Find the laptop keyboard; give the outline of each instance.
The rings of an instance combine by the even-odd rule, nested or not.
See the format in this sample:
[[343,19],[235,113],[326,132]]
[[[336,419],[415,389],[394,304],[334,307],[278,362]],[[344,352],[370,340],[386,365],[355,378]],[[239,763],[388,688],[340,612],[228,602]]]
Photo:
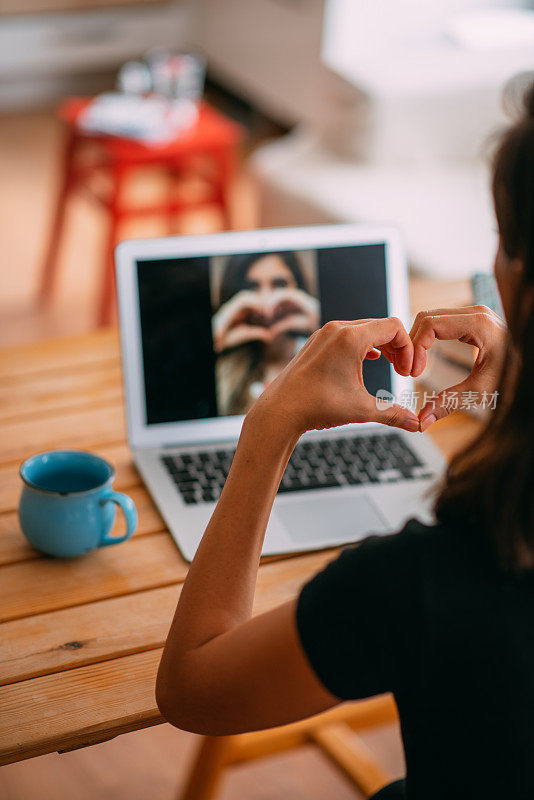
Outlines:
[[[381,435],[365,435],[321,438],[303,441],[297,445],[288,463],[281,482],[279,493],[334,487],[396,482],[405,479],[432,477],[430,473],[400,435],[394,432]],[[161,460],[171,476],[185,503],[192,504],[217,501],[229,471],[236,448],[184,453],[163,456]]]

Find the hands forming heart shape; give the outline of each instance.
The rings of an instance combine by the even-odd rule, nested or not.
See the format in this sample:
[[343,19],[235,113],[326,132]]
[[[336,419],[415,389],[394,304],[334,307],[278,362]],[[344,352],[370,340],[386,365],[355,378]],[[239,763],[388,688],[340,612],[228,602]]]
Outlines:
[[[426,430],[433,422],[449,413],[450,405],[443,401],[452,392],[494,392],[500,375],[506,345],[507,329],[501,318],[484,305],[462,308],[444,308],[421,312],[416,317],[409,334],[398,318],[388,318],[329,322],[314,334],[288,365],[266,389],[257,402],[259,410],[266,408],[282,423],[286,423],[300,435],[304,431],[342,425],[351,422],[378,422],[413,432]],[[478,348],[471,373],[461,382],[442,391],[435,402],[428,401],[418,415],[396,403],[381,405],[368,392],[363,381],[362,360],[379,358],[381,353],[400,375],[418,378],[425,369],[428,351],[436,340],[459,340]]]
[[269,298],[261,298],[256,292],[245,290],[239,292],[222,306],[215,314],[213,320],[214,344],[216,353],[253,341],[271,342],[278,336],[289,331],[309,335],[318,328],[320,320],[319,309],[319,301],[303,290],[280,288],[271,292]]
[[[298,432],[358,422],[375,421],[413,431],[424,431],[435,421],[447,415],[451,409],[446,399],[453,392],[493,393],[496,389],[502,366],[507,334],[506,325],[498,315],[485,306],[472,306],[463,308],[443,308],[421,312],[416,317],[409,334],[397,318],[330,322],[314,333],[297,355],[263,393],[261,404],[287,419],[292,418]],[[412,411],[395,404],[384,410],[378,409],[376,399],[367,392],[363,382],[362,363],[364,359],[378,359],[382,353],[399,375],[419,377],[426,367],[427,353],[436,340],[460,340],[477,348],[472,371],[463,381],[442,391],[435,400],[427,402],[417,417]],[[274,291],[271,303],[262,303],[255,292],[241,291],[220,308],[213,320],[215,347],[217,352],[251,341],[271,342],[279,333],[299,331],[307,335],[319,327],[319,305],[316,299],[297,288]]]
[[453,393],[475,392],[480,398],[484,392],[491,394],[496,389],[502,366],[507,333],[506,324],[497,314],[485,306],[478,305],[461,308],[442,308],[418,313],[409,334],[413,346],[412,363],[409,373],[398,369],[395,359],[382,350],[385,356],[400,374],[409,374],[416,379],[423,373],[427,363],[427,353],[436,340],[457,340],[474,346],[477,350],[472,370],[464,380],[441,391],[437,399],[428,401],[419,412],[420,431],[424,431],[437,420],[446,416],[452,409],[446,401]]

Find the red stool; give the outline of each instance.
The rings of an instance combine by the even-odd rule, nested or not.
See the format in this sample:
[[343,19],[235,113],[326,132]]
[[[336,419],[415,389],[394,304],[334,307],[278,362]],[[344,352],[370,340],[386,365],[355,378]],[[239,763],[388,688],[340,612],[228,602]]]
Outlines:
[[[180,133],[172,142],[154,146],[120,137],[87,133],[79,129],[77,123],[80,114],[90,101],[90,98],[70,98],[61,105],[59,115],[67,126],[67,137],[60,190],[43,269],[39,296],[43,303],[52,297],[56,273],[57,257],[69,195],[76,187],[83,186],[110,212],[110,223],[102,270],[101,292],[98,313],[98,324],[105,324],[110,322],[114,292],[114,274],[113,253],[118,240],[118,229],[121,222],[128,218],[152,215],[165,216],[168,220],[175,214],[205,205],[217,205],[221,210],[226,228],[231,227],[228,203],[229,189],[236,170],[238,149],[243,137],[242,128],[206,104],[201,105],[197,122],[194,126]],[[178,199],[168,194],[165,203],[131,207],[122,204],[123,187],[126,178],[132,170],[153,166],[162,167],[172,176],[195,174],[202,178],[208,189],[199,198]],[[106,173],[110,189],[103,194],[92,189],[90,182],[96,173]],[[85,162],[80,159],[81,150],[87,150],[88,143],[92,145],[92,152]]]

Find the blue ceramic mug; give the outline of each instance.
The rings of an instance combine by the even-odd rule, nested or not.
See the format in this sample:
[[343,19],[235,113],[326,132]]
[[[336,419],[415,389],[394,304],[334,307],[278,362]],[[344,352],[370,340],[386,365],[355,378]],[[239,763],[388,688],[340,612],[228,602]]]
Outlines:
[[[42,453],[31,457],[22,464],[20,471],[23,487],[19,505],[19,519],[22,530],[31,545],[43,553],[59,557],[72,557],[82,555],[100,547],[123,542],[133,534],[137,524],[137,515],[134,503],[127,495],[113,491],[111,483],[116,475],[110,462],[88,452],[72,450],[59,450]],[[120,507],[126,519],[126,533],[121,536],[110,536],[116,513],[116,506]]]

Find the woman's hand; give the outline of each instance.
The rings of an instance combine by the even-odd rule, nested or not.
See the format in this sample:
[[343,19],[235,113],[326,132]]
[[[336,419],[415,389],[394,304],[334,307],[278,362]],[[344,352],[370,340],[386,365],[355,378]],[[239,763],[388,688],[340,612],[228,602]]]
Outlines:
[[419,413],[421,431],[426,430],[433,422],[445,416],[452,410],[451,405],[447,403],[447,396],[452,393],[475,392],[481,396],[485,392],[489,394],[495,391],[501,371],[506,341],[507,329],[503,320],[486,306],[477,305],[463,308],[438,309],[419,313],[416,317],[410,333],[414,348],[411,375],[416,378],[422,373],[426,365],[428,351],[436,339],[445,340],[458,340],[477,347],[478,351],[471,373],[465,380],[442,391],[437,400],[427,402]]
[[233,348],[252,341],[259,341],[268,342],[272,340],[272,335],[264,322],[264,311],[260,300],[254,291],[242,290],[221,306],[215,314],[212,321],[215,352],[220,353],[228,349]]
[[378,358],[380,351],[392,362],[397,372],[407,376],[412,368],[413,344],[401,322],[395,318],[328,323],[315,333],[275,380],[268,386],[251,410],[250,415],[266,412],[292,433],[299,435],[307,430],[322,429],[354,422],[379,422],[411,431],[419,430],[419,420],[410,410],[392,404],[386,408],[377,408],[376,399],[367,392],[363,383],[362,363],[365,358]]

